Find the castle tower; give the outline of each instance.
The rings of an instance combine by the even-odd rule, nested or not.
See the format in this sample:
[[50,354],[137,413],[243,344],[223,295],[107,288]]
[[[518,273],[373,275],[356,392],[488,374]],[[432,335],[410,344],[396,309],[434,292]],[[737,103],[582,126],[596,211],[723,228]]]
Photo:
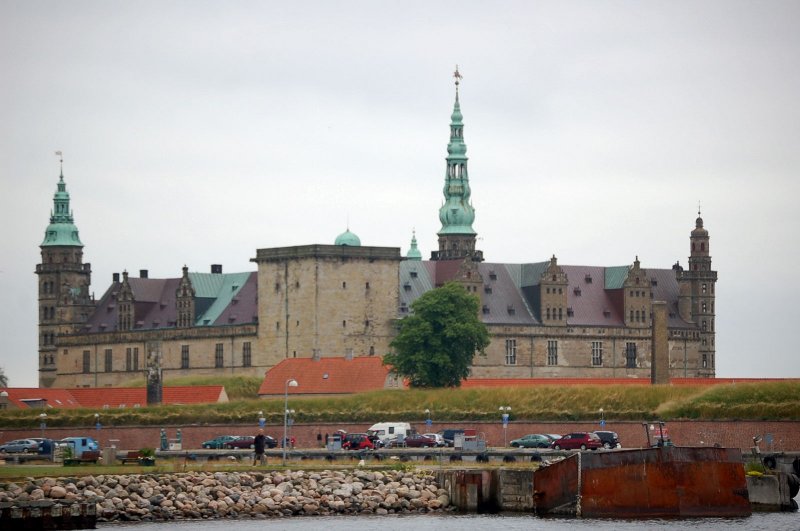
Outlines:
[[[715,284],[717,280],[717,272],[712,270],[709,235],[705,227],[699,210],[695,228],[690,234],[690,254],[687,270],[676,269],[680,290],[680,306],[682,317],[696,323],[700,329],[701,344],[700,349],[699,376],[713,377],[715,373]],[[690,315],[684,315],[690,311]]]
[[91,278],[91,264],[82,262],[82,245],[70,208],[70,197],[63,179],[63,161],[56,192],[54,196],[54,205],[44,239],[40,246],[42,263],[38,264],[35,271],[38,276],[39,326],[39,387],[51,387],[56,377],[56,365],[57,343],[59,335],[79,332],[81,327],[93,310],[94,302],[89,294]]
[[460,109],[458,86],[462,77],[456,68],[455,74],[456,96],[450,127],[450,141],[447,148],[445,185],[443,190],[445,201],[440,209],[439,216],[442,226],[438,234],[439,250],[432,253],[431,260],[447,260],[467,258],[477,262],[482,261],[482,253],[475,250],[476,234],[472,226],[475,216],[475,212],[470,201],[471,192],[469,184],[466,151],[463,133],[464,126]]
[[646,270],[641,268],[637,255],[632,267],[629,270],[626,278],[623,284],[623,309],[625,324],[628,327],[639,328],[649,328],[651,324],[650,318],[652,297],[652,290],[651,283]]
[[548,268],[542,273],[539,284],[540,294],[539,298],[540,302],[540,319],[544,325],[553,326],[563,326],[567,324],[567,300],[568,278],[561,267],[557,263],[557,259],[554,254],[551,258]]
[[418,248],[417,242],[414,230],[412,234],[411,244],[410,248],[406,255],[406,259],[410,261],[422,261],[422,255]]

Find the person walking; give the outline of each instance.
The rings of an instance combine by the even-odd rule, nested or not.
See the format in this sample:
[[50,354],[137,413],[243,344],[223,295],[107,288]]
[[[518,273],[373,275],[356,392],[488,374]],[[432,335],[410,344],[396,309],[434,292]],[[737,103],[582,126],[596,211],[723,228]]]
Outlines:
[[260,429],[254,440],[254,452],[255,450],[254,458],[253,467],[258,463],[262,464],[266,463],[265,453],[266,439],[263,429]]

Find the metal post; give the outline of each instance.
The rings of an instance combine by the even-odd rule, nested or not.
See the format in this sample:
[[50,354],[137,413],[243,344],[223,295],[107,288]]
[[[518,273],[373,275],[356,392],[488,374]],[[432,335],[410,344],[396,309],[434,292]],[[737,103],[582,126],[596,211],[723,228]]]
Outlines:
[[282,460],[284,467],[286,464],[286,457],[287,453],[286,449],[287,445],[287,431],[288,409],[288,387],[297,387],[298,385],[297,381],[292,378],[285,381],[285,401],[284,405],[283,436],[282,445],[283,449],[282,456]]
[[499,411],[501,412],[501,416],[503,424],[504,444],[503,446],[506,447],[507,445],[507,429],[510,415],[511,407],[509,406],[500,406]]
[[44,439],[45,437],[46,422],[47,414],[42,412],[39,416],[40,420],[41,438]]

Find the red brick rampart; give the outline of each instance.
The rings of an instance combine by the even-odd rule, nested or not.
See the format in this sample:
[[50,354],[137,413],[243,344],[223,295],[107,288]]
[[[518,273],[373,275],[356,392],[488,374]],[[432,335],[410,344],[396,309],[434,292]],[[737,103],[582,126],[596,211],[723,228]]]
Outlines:
[[[683,446],[713,446],[732,447],[747,450],[752,446],[754,436],[760,435],[765,440],[761,444],[762,450],[789,451],[800,451],[800,421],[671,421],[666,424],[670,436],[675,444]],[[462,422],[434,423],[428,429],[423,422],[411,422],[419,432],[434,432],[449,428],[474,428],[485,435],[491,446],[502,446],[506,442],[529,433],[550,433],[563,434],[574,431],[589,431],[601,429],[597,422],[510,422],[505,435],[499,418],[497,422]],[[124,449],[137,449],[145,447],[158,447],[160,443],[160,427],[142,426],[125,427],[104,427],[98,431],[94,427],[78,428],[47,428],[44,436],[57,439],[69,436],[90,436],[100,440],[102,446],[107,446],[112,439],[119,440],[118,447]],[[170,439],[175,438],[177,428],[181,429],[184,449],[199,448],[203,441],[225,434],[242,435],[255,434],[259,428],[252,424],[227,424],[221,425],[164,426]],[[372,424],[296,424],[289,432],[297,441],[296,447],[321,447],[325,435],[341,429],[351,432],[364,432]],[[641,422],[626,422],[609,421],[603,429],[617,432],[624,447],[643,447],[647,445],[646,431]],[[26,430],[16,429],[0,429],[0,441],[29,437],[41,437],[39,428]],[[283,425],[266,425],[265,432],[279,440],[282,435]],[[767,447],[768,434],[772,439],[771,449]]]

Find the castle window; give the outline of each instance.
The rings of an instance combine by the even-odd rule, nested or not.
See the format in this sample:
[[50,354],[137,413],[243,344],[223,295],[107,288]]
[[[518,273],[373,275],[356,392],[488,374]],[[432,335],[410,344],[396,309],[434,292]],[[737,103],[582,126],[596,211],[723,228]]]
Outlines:
[[276,321],[276,330],[280,330],[280,321]]
[[635,313],[635,320],[636,322],[640,321],[640,314],[639,310],[636,310]]
[[550,294],[550,289],[548,286],[546,289],[546,293],[549,294]]
[[222,368],[224,365],[224,357],[223,344],[218,342],[215,346],[215,368]]
[[549,320],[550,320],[550,310],[549,306],[546,310],[546,319]]
[[593,341],[591,345],[592,359],[592,366],[602,366],[603,347],[603,343],[600,341]]
[[707,304],[704,300],[701,305],[703,314],[704,313],[707,312]]
[[696,250],[696,246],[694,242],[692,242],[691,245],[691,250],[692,252]]
[[707,329],[707,321],[705,320],[702,321],[702,325],[701,327],[703,331],[706,331]]
[[243,342],[242,351],[242,363],[243,367],[250,367],[252,363],[251,360],[251,342]]
[[516,365],[517,361],[516,352],[517,347],[516,343],[516,339],[505,339],[505,361],[506,365]]
[[701,292],[704,294],[706,294],[707,290],[707,284],[703,283],[701,286]]
[[702,356],[702,368],[707,368],[708,366],[708,357],[707,353],[703,353]]
[[369,355],[372,356],[376,353],[375,352],[374,346],[370,346],[369,351]]
[[563,294],[563,288],[559,287],[558,290],[558,294]]
[[497,276],[495,272],[494,271],[490,271],[489,276],[490,280],[496,280],[497,278]]
[[574,312],[572,307],[568,307],[567,310],[567,317],[572,317],[574,316]]
[[590,274],[586,274],[585,277],[585,282],[588,283],[592,283],[592,276]]
[[515,313],[515,309],[513,305],[508,305],[507,307],[507,311],[509,315],[514,315]]
[[274,288],[275,292],[279,292],[280,290],[280,283],[276,282]]
[[132,349],[133,348],[130,347],[126,348],[125,369],[127,371],[132,371]]
[[105,349],[104,354],[105,362],[104,371],[107,372],[112,372],[112,368],[113,356],[112,349]]
[[626,345],[626,368],[637,368],[636,359],[637,354],[636,349],[636,344],[632,342],[628,342]]
[[365,284],[365,289],[369,290],[370,288],[370,283],[367,281]]
[[133,350],[133,371],[138,371],[139,367],[139,350],[136,346]]
[[370,326],[370,322],[369,320],[365,320],[364,323],[365,327],[369,327]]
[[346,289],[346,283],[344,280],[342,283],[342,288],[345,289]]
[[560,306],[558,309],[558,319],[561,320],[563,319],[563,310]]
[[482,309],[482,313],[485,315],[489,314],[490,313],[490,309],[488,305],[483,305]]
[[484,288],[484,292],[487,294],[491,294],[492,292],[492,287],[488,285],[485,285]]
[[345,328],[346,328],[346,320],[343,320],[342,323],[342,327]]
[[189,363],[189,345],[181,345],[181,369],[188,369],[190,364]]
[[630,319],[629,319],[632,323],[634,320],[634,312],[631,308],[630,313]]
[[557,340],[548,340],[547,361],[547,365],[557,365],[558,361],[558,344]]
[[410,272],[410,277],[413,278],[417,278],[418,274],[417,271],[413,270],[411,271]]
[[86,374],[91,372],[90,371],[91,367],[90,366],[90,356],[91,354],[89,350],[85,350],[84,349],[83,354],[82,372]]
[[411,287],[410,283],[407,282],[403,284],[405,285],[403,286],[405,291],[411,291]]
[[705,251],[705,244],[706,243],[702,242],[700,244],[700,249],[701,251]]
[[581,296],[581,292],[582,293],[580,288],[576,286],[573,290],[574,295],[577,296]]

